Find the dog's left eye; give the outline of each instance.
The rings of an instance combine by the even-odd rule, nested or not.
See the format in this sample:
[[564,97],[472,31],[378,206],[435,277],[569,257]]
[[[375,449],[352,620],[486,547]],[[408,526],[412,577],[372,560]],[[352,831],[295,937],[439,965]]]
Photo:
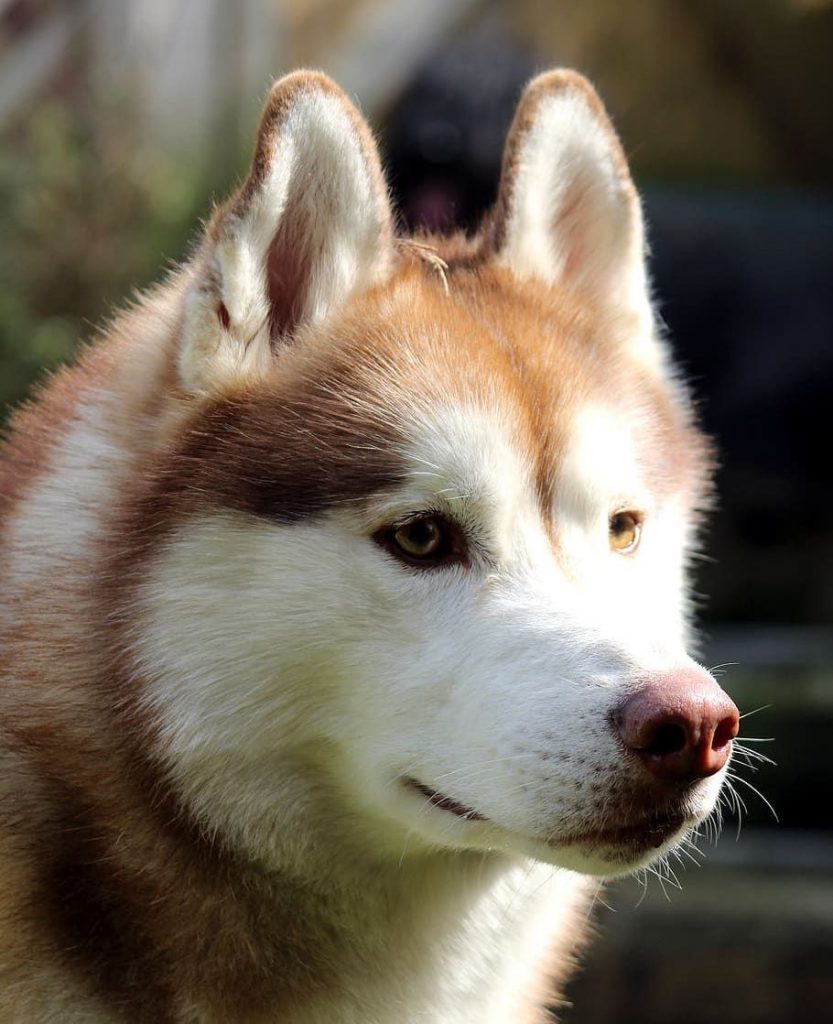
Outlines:
[[427,513],[414,516],[400,524],[380,530],[374,536],[374,540],[393,555],[408,564],[426,568],[430,568],[465,559],[465,545],[459,529],[443,516],[435,513]]

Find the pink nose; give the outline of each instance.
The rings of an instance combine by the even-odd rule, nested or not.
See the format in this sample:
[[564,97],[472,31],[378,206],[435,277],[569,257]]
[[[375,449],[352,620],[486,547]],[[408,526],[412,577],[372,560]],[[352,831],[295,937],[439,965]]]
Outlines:
[[713,775],[725,765],[739,727],[739,713],[733,702],[705,670],[692,668],[673,674],[653,676],[619,705],[612,715],[613,723],[626,747],[638,755],[647,769],[657,778],[691,782]]

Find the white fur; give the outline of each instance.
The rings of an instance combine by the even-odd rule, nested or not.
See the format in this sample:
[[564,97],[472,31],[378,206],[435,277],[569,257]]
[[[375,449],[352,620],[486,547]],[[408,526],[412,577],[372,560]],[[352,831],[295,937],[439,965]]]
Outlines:
[[107,505],[118,486],[119,459],[122,454],[109,438],[105,423],[107,397],[103,394],[88,396],[78,407],[75,419],[64,427],[64,436],[56,444],[50,459],[50,472],[39,478],[28,495],[19,516],[10,521],[8,529],[8,561],[4,568],[5,581],[26,590],[30,586],[43,586],[44,579],[51,579],[51,586],[77,582],[78,575],[84,571],[86,553],[92,554],[98,538],[100,508]]
[[[682,651],[689,638],[685,604],[684,558],[690,538],[690,524],[678,497],[662,499],[649,487],[636,458],[640,422],[596,401],[581,408],[573,420],[571,442],[558,469],[556,506],[553,511],[563,542],[563,555],[568,574],[587,607],[612,638],[614,634],[645,671],[684,661]],[[606,537],[609,514],[622,509],[637,509],[646,516],[638,551],[631,557],[613,556],[602,539]]]

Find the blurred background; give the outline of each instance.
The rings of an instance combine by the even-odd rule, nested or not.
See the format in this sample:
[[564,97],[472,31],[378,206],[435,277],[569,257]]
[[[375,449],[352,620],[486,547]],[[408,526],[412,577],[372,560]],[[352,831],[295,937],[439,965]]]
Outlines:
[[324,67],[355,97],[376,127],[402,220],[410,226],[474,225],[495,194],[503,139],[522,85],[536,70],[573,65],[593,78],[614,117],[645,198],[659,306],[722,454],[719,509],[699,576],[705,657],[747,716],[741,732],[779,767],[755,760],[739,767],[743,825],[731,816],[718,843],[703,842],[704,865],[673,865],[677,877],[612,885],[594,912],[599,934],[562,1012],[569,1024],[783,1024],[833,1020],[833,766],[833,552],[830,422],[833,403],[833,2],[823,0],[351,0],[0,0],[0,420],[45,371],[59,363],[123,300],[186,254],[201,217],[244,174],[260,101],[272,76],[301,65]]

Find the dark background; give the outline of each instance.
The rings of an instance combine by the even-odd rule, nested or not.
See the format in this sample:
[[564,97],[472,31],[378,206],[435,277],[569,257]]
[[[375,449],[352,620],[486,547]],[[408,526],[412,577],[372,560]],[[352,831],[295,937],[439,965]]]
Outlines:
[[[825,0],[568,0],[500,2],[469,0],[283,0],[188,0],[167,6],[151,0],[0,0],[0,406],[6,410],[128,296],[185,254],[199,220],[244,172],[258,104],[271,76],[303,64],[325,67],[356,97],[377,127],[396,201],[408,226],[474,226],[494,196],[504,135],[523,84],[537,69],[574,65],[595,80],[619,129],[645,202],[658,307],[721,453],[720,503],[697,579],[706,664],[723,665],[721,681],[750,716],[742,731],[779,764],[741,766],[746,811],[739,839],[732,819],[701,870],[677,871],[683,891],[655,879],[613,887],[596,913],[602,934],[572,990],[572,1024],[765,1023],[833,1019],[833,768],[827,753],[833,737],[833,553],[830,411],[833,397],[833,6]],[[757,794],[745,788],[749,781],[774,805],[780,824]]]

